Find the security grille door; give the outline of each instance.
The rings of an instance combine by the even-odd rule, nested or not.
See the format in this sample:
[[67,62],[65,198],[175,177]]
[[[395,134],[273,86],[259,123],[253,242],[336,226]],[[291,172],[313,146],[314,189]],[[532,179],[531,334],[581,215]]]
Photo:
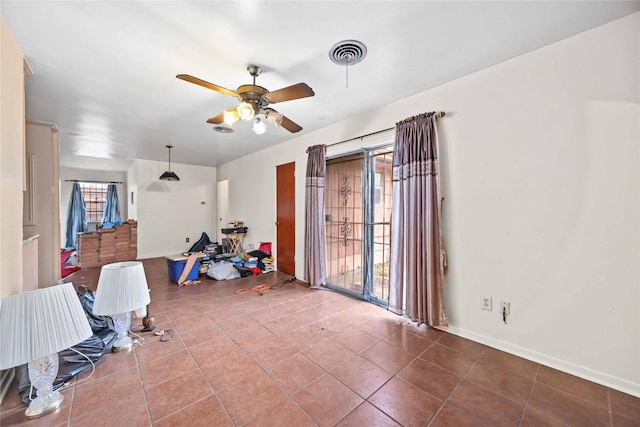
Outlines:
[[363,295],[363,283],[362,270],[364,262],[363,254],[364,218],[362,183],[364,160],[362,155],[337,159],[327,162],[325,186],[325,212],[328,268],[326,282],[354,294]]
[[384,305],[387,304],[389,284],[389,266],[391,191],[392,147],[386,147],[381,149],[369,150],[353,155],[328,160],[326,169],[325,214],[327,241],[327,285],[339,291]]

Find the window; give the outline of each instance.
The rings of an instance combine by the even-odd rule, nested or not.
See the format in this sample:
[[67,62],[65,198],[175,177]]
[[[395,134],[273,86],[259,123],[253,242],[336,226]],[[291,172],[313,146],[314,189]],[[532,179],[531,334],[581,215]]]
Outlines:
[[108,184],[80,182],[80,186],[86,207],[87,221],[99,223],[102,219],[105,208]]

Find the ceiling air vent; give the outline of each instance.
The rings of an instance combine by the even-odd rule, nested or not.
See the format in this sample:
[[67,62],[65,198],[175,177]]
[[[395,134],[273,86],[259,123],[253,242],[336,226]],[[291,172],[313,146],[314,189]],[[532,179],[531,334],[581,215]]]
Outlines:
[[232,133],[235,131],[232,128],[223,126],[217,126],[213,127],[213,130],[220,133]]
[[364,59],[367,53],[366,46],[361,42],[354,40],[344,40],[337,43],[330,49],[329,54],[331,61],[339,65],[350,66],[358,63]]

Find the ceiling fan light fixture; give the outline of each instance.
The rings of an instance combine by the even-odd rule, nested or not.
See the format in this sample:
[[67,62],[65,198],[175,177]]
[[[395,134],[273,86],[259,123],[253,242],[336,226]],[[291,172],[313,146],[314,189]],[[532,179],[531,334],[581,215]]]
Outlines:
[[258,117],[256,117],[254,121],[253,128],[253,132],[258,135],[263,134],[266,132],[267,128],[266,123],[263,121]]
[[237,113],[240,119],[245,120],[251,120],[255,116],[255,112],[253,107],[250,103],[246,102],[243,102],[238,105],[237,109]]
[[265,117],[266,119],[279,127],[280,127],[283,119],[283,114],[279,113],[272,109],[267,109],[265,112]]
[[[250,121],[260,114],[261,122],[267,120],[291,133],[301,132],[302,127],[285,116],[272,109],[264,109],[266,105],[315,96],[313,89],[303,82],[284,87],[274,91],[270,91],[263,87],[256,85],[256,78],[262,71],[259,66],[251,64],[246,68],[253,79],[252,84],[240,85],[236,91],[230,90],[187,74],[181,74],[175,75],[178,79],[189,82],[234,98],[238,101],[239,105],[228,112],[224,111],[213,117],[209,118],[206,122],[215,125],[219,125],[223,123],[230,128],[235,121],[241,120]],[[220,127],[217,131],[224,132],[226,128]],[[267,114],[265,110],[269,110],[272,114]],[[349,58],[350,63],[354,62]]]
[[170,155],[171,149],[174,147],[171,145],[166,145],[169,151],[169,170],[164,172],[160,177],[159,179],[165,181],[179,181],[180,179],[175,172],[171,172],[171,159]]
[[231,109],[223,112],[223,117],[224,123],[228,125],[228,126],[232,126],[233,124],[239,120],[239,115],[237,109]]

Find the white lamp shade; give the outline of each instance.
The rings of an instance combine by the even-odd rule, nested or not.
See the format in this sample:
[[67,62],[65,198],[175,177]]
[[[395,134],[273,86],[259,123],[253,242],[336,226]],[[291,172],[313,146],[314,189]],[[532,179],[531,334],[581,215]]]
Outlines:
[[2,370],[21,365],[58,352],[73,346],[92,336],[93,332],[72,283],[63,284],[31,291],[5,298],[2,302],[0,313],[0,370]]
[[239,120],[237,109],[230,109],[232,110],[227,110],[223,112],[223,119],[224,123],[230,126],[232,125]]
[[142,262],[136,261],[128,261],[104,265],[101,269],[93,309],[93,314],[100,315],[111,315],[129,312],[143,307],[149,304],[150,300],[149,291]]
[[253,128],[253,132],[257,134],[263,134],[266,132],[267,128],[266,123],[258,117],[257,116],[254,120]]
[[245,120],[250,120],[254,117],[255,113],[253,106],[249,103],[247,102],[243,102],[238,105],[237,110],[238,115],[240,119]]
[[283,115],[270,108],[264,108],[265,118],[273,123],[279,127],[280,127],[283,119]]

